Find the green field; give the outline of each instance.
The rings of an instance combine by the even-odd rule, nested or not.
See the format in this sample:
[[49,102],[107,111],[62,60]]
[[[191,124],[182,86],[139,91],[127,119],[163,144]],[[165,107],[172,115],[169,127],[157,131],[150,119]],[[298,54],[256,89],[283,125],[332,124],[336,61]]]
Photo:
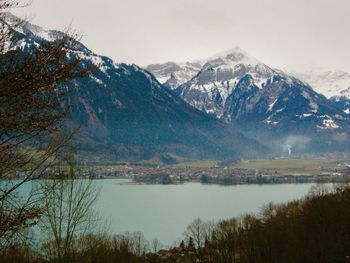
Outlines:
[[[258,169],[261,173],[279,175],[293,174],[296,175],[308,175],[312,174],[312,175],[324,173],[329,172],[337,172],[341,171],[344,167],[344,163],[350,163],[350,160],[314,159],[263,159],[259,160],[243,161],[233,164],[231,168],[254,169]],[[173,167],[178,168],[209,168],[217,166],[220,162],[213,160],[204,160],[200,161],[193,161],[180,163],[173,166]]]
[[343,167],[342,163],[350,161],[348,160],[337,160],[315,159],[277,159],[275,160],[263,160],[243,161],[236,164],[232,167],[247,169],[257,169],[263,173],[272,174],[319,174],[323,172],[335,172],[339,171]]

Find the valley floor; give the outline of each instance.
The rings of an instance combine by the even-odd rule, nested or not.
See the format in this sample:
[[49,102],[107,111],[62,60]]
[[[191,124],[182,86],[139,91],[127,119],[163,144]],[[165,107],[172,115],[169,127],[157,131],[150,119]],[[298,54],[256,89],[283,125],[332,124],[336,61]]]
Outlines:
[[234,185],[241,184],[270,184],[293,183],[333,183],[347,181],[350,175],[350,155],[346,154],[339,156],[333,154],[322,156],[301,156],[290,158],[283,157],[272,159],[233,161],[221,161],[211,160],[183,162],[175,165],[169,165],[142,163],[133,164],[123,163],[116,165],[87,166],[82,169],[81,176],[98,179],[99,178],[125,178],[132,179],[133,183],[144,184],[179,184],[189,182],[199,182],[209,184]]

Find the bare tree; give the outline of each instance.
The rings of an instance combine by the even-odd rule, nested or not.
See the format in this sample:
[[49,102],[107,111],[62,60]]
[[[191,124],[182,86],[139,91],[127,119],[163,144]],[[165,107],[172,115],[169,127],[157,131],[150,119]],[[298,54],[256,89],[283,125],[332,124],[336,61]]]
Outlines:
[[142,232],[139,231],[134,233],[133,232],[132,239],[134,247],[134,251],[135,255],[139,256],[143,256],[149,249],[149,243],[145,237]]
[[[10,20],[7,12],[13,8],[21,7],[19,1],[13,0],[0,0],[0,129],[0,197],[0,250],[15,237],[30,226],[36,223],[37,219],[41,214],[41,208],[36,201],[41,199],[35,194],[25,199],[18,194],[19,189],[28,182],[41,176],[54,161],[56,154],[71,137],[71,135],[64,136],[57,140],[52,140],[61,128],[67,112],[68,108],[62,107],[66,97],[66,90],[59,88],[64,84],[69,83],[72,79],[84,76],[90,73],[92,69],[84,68],[79,57],[74,55],[77,41],[76,36],[68,33],[58,35],[54,41],[43,41],[38,45],[32,45],[31,50],[25,50],[16,44],[19,40],[26,41],[26,36],[18,29],[27,22],[19,19]],[[11,179],[19,176],[19,180],[6,184],[2,181],[5,179]]]
[[75,173],[74,168],[70,163],[69,172],[64,172],[60,171],[56,178],[45,180],[42,184],[46,194],[43,200],[43,213],[39,225],[48,241],[46,244],[47,253],[49,257],[56,259],[61,262],[69,257],[74,245],[75,239],[85,234],[92,229],[97,219],[92,207],[99,194],[99,190],[92,180],[84,179],[77,179]]
[[201,260],[203,259],[203,255],[202,251],[207,241],[209,241],[212,239],[212,235],[214,231],[215,227],[214,223],[209,221],[210,222],[205,222],[198,218],[193,221],[187,228],[184,234],[185,237],[188,243],[189,244],[193,242],[195,246],[196,251],[199,258]]
[[205,245],[206,240],[211,240],[213,232],[214,232],[215,228],[215,224],[211,221],[205,222],[198,218],[193,221],[187,228],[184,234],[185,237],[187,241],[191,238],[195,244],[197,249],[199,249]]
[[238,223],[236,219],[229,219],[231,220],[222,221],[219,223],[215,233],[216,239],[218,240],[220,253],[221,262],[236,262],[237,245],[238,227]]
[[163,245],[159,240],[158,238],[155,238],[152,240],[152,244],[151,242],[153,252],[156,253],[161,249],[162,249]]

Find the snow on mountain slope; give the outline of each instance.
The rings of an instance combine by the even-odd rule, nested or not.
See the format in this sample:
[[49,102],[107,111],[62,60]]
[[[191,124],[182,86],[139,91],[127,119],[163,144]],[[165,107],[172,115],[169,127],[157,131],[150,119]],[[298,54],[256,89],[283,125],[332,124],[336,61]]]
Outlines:
[[349,88],[340,92],[340,96],[350,100],[350,86]]
[[[59,31],[53,30],[46,30],[39,26],[32,24],[27,21],[22,20],[11,13],[7,12],[2,14],[2,17],[3,21],[8,25],[3,25],[3,24],[0,26],[5,26],[5,28],[9,28],[6,26],[11,26],[17,33],[18,34],[22,34],[26,36],[27,37],[27,41],[23,41],[15,42],[16,46],[21,46],[23,49],[27,43],[34,40],[40,40],[38,39],[49,41],[53,41],[57,39],[63,35],[64,33]],[[12,48],[11,45],[10,48]]]
[[[239,47],[236,47],[230,50],[217,54],[201,61],[204,65],[192,78],[175,89],[176,93],[188,103],[198,109],[226,121],[235,123],[242,127],[260,127],[264,130],[277,130],[286,132],[299,131],[337,131],[346,130],[349,125],[349,119],[346,113],[311,88],[307,83],[280,70],[271,68],[253,57]],[[346,77],[346,75],[340,74],[328,74],[334,78]],[[177,67],[178,73],[183,68]],[[166,73],[171,75],[171,69]]]
[[324,97],[315,92],[312,88],[296,78],[280,75],[273,76],[265,85],[263,89],[258,88],[254,82],[254,78],[247,74],[237,85],[234,90],[225,103],[224,113],[224,117],[230,121],[247,124],[264,125],[268,128],[286,130],[299,130],[302,128],[306,130],[322,130],[339,129],[348,127],[348,119],[346,115],[333,105]]
[[[81,63],[86,66],[96,65],[96,70],[88,76],[75,79],[69,84],[59,85],[60,88],[67,90],[67,97],[65,102],[70,106],[70,112],[67,118],[68,123],[81,126],[79,149],[94,152],[103,152],[123,158],[150,159],[155,158],[175,160],[172,156],[179,156],[187,158],[221,158],[246,156],[247,158],[267,152],[267,148],[255,141],[247,138],[230,126],[190,106],[168,89],[159,83],[151,73],[135,65],[119,64],[114,63],[112,59],[97,54],[87,48],[80,42],[76,42],[74,49],[68,55],[68,59],[78,55],[82,59]],[[25,23],[16,29],[10,48],[25,53],[30,52],[47,41],[55,40],[57,36],[65,33],[54,31],[47,31],[29,23]],[[8,15],[6,19],[10,22],[13,16]]]
[[346,72],[339,70],[326,70],[319,67],[298,66],[294,66],[287,69],[291,74],[300,78],[309,83],[313,88],[313,89],[329,98],[331,102],[339,108],[343,110],[343,112],[349,115],[350,113],[350,74]]
[[[33,46],[38,46],[44,41],[54,41],[63,37],[65,34],[64,32],[55,30],[47,30],[41,27],[22,20],[10,13],[5,13],[2,17],[7,24],[14,27],[15,33],[13,37],[16,41],[12,41],[8,48],[13,49],[19,48],[22,50],[30,50]],[[112,65],[117,67],[118,65],[111,60],[105,57],[97,55],[86,47],[80,42],[75,42],[75,49],[70,52],[71,55],[75,55],[80,57],[80,58],[90,62],[94,65],[99,67],[100,70],[105,71]]]
[[339,96],[333,96],[330,100],[338,107],[343,110],[343,112],[349,115],[350,115],[350,86],[348,89],[341,91]]
[[308,83],[312,86],[314,90],[320,93],[329,98],[336,96],[341,96],[341,92],[349,88],[350,86],[350,74],[346,72],[339,70],[327,70],[320,67],[298,66],[290,66],[285,69],[285,71],[294,76]]
[[238,47],[235,47],[234,49],[218,54],[207,59],[203,67],[196,76],[186,83],[179,86],[175,91],[186,101],[193,106],[205,112],[213,114],[220,118],[222,115],[226,101],[242,77],[248,74],[252,76],[258,88],[262,89],[267,80],[278,73],[256,59],[250,56],[244,51]]
[[145,69],[151,72],[158,80],[162,84],[163,84],[169,88],[174,89],[180,85],[186,82],[196,75],[203,65],[204,61],[195,61],[193,62],[185,62],[181,63],[169,62],[162,64],[156,64],[148,65]]
[[[254,149],[254,155],[260,151],[257,142],[248,140],[229,126],[203,113],[210,113],[227,122],[231,122],[255,138],[262,133],[267,133],[271,143],[276,140],[276,133],[283,140],[292,134],[305,135],[316,140],[314,146],[320,146],[324,150],[329,150],[336,140],[337,145],[344,146],[343,138],[350,138],[349,130],[350,108],[342,109],[313,90],[307,83],[264,64],[237,47],[231,50],[217,54],[205,60],[185,63],[170,63],[149,66],[146,71],[134,65],[116,64],[109,58],[97,55],[78,42],[76,50],[73,54],[81,57],[86,63],[98,66],[98,70],[91,76],[75,82],[69,88],[71,92],[70,100],[73,105],[73,120],[78,122],[99,139],[106,138],[114,143],[145,147],[159,146],[165,148],[171,145],[180,145],[190,150],[197,149],[198,156],[224,156],[228,154],[247,155]],[[15,48],[29,49],[45,40],[51,40],[56,34],[64,34],[56,31],[46,31],[38,27],[27,24],[18,32]],[[159,81],[175,91],[179,97],[158,82],[148,71],[156,75]],[[347,96],[348,92],[338,93]],[[181,151],[176,148],[176,153]]]
[[190,80],[200,72],[205,65],[209,63],[214,67],[220,66],[223,70],[230,71],[231,69],[239,64],[252,65],[256,65],[261,64],[262,68],[264,67],[262,63],[250,56],[244,51],[240,47],[236,47],[227,51],[218,53],[206,59],[198,60],[187,62],[182,62],[178,63],[174,62],[169,62],[162,64],[152,64],[145,67],[145,69],[149,71],[157,78],[159,82],[172,89],[174,89]]

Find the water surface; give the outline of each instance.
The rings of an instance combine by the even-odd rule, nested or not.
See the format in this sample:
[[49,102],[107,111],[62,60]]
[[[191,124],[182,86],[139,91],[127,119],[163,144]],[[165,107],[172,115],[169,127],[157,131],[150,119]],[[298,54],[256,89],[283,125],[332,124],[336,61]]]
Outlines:
[[95,182],[101,186],[101,193],[96,205],[96,209],[102,217],[109,220],[111,233],[120,233],[127,232],[142,231],[149,241],[156,237],[165,244],[169,245],[181,238],[184,231],[189,224],[196,218],[200,218],[203,220],[212,220],[216,221],[239,216],[245,213],[258,212],[261,207],[270,202],[278,203],[292,200],[300,198],[307,194],[313,184],[267,185],[244,185],[230,186],[204,185],[197,183],[190,183],[182,185],[143,185],[121,184],[126,180],[113,179],[109,180],[100,180]]

